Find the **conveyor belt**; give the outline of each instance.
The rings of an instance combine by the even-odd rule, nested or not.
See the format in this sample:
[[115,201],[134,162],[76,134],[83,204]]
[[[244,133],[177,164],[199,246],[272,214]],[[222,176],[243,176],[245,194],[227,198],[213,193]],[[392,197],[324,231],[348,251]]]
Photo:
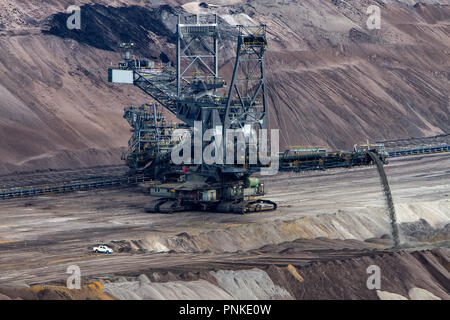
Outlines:
[[134,185],[147,180],[144,176],[121,176],[123,177],[118,177],[106,179],[78,181],[74,181],[55,184],[50,184],[34,186],[28,186],[5,189],[0,189],[0,199],[6,199],[28,197],[56,193],[64,193],[111,187],[116,187],[130,185]]
[[444,144],[443,145],[423,146],[411,148],[401,149],[392,150],[388,150],[389,156],[390,157],[396,157],[414,155],[423,154],[436,153],[449,152],[450,150],[450,145]]

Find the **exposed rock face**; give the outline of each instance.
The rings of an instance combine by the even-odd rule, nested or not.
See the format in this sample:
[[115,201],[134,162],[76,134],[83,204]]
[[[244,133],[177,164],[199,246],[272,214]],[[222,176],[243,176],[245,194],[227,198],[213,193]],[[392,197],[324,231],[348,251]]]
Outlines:
[[[99,1],[46,1],[9,2],[0,5],[0,106],[3,114],[0,123],[1,145],[0,172],[53,167],[62,168],[121,162],[119,147],[125,146],[129,135],[129,126],[122,117],[123,106],[147,102],[149,98],[133,87],[111,85],[106,82],[106,67],[120,58],[115,46],[118,41],[135,40],[140,55],[165,61],[174,60],[174,36],[175,14],[184,10],[217,13],[222,17],[224,50],[221,74],[230,76],[234,50],[231,31],[227,23],[264,23],[268,25],[270,45],[267,57],[267,76],[271,128],[281,128],[281,149],[287,145],[316,144],[345,149],[358,142],[438,134],[450,131],[449,80],[450,42],[449,33],[450,9],[448,1],[360,1],[324,1],[302,2],[291,0],[226,1],[212,0],[201,6],[180,1],[161,1],[162,7],[146,4],[141,1]],[[82,5],[82,30],[69,31],[65,26],[67,15],[62,13],[71,4]],[[367,30],[367,7],[376,4],[381,8],[381,30]]]

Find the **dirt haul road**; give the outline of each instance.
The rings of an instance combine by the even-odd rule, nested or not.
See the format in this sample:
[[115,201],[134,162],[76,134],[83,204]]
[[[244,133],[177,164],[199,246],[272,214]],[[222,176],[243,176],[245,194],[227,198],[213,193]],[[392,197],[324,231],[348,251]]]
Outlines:
[[[74,264],[80,267],[83,276],[98,277],[120,273],[131,273],[150,268],[167,269],[182,265],[232,265],[237,263],[242,265],[304,263],[322,258],[320,254],[297,256],[295,261],[271,251],[269,246],[300,239],[310,239],[307,245],[299,244],[301,248],[314,248],[315,244],[322,249],[336,249],[351,248],[356,250],[383,249],[391,246],[389,220],[385,214],[384,201],[376,167],[368,167],[301,173],[284,173],[266,178],[267,198],[277,202],[279,206],[276,212],[240,216],[214,213],[187,212],[170,215],[153,215],[145,213],[143,208],[149,199],[136,188],[108,190],[0,201],[0,285],[11,283],[39,283],[67,279],[66,268]],[[449,238],[450,204],[448,196],[450,192],[450,153],[393,159],[386,169],[390,184],[400,229],[400,239],[404,246],[417,247],[448,247]],[[115,249],[114,255],[96,255],[91,253],[92,246],[105,243]],[[334,259],[324,250],[324,259]],[[353,255],[344,249],[344,256]]]

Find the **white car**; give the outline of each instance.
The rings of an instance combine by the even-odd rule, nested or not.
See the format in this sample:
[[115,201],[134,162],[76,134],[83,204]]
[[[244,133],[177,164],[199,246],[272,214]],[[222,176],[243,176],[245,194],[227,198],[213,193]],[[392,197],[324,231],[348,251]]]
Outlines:
[[104,245],[96,247],[94,247],[93,250],[94,253],[113,253],[113,249],[110,248]]

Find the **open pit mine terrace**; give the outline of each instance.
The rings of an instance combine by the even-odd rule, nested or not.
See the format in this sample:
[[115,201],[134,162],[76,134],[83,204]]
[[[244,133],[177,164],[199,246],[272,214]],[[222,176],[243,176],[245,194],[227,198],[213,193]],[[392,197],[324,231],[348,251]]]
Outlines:
[[[275,212],[240,215],[198,212],[183,212],[170,215],[145,213],[143,209],[150,197],[142,192],[138,185],[143,177],[127,176],[127,168],[120,166],[16,174],[2,177],[3,192],[41,186],[48,188],[63,186],[54,191],[16,194],[14,199],[0,200],[0,298],[9,299],[307,299],[450,299],[450,276],[449,224],[450,218],[450,156],[447,144],[433,137],[426,141],[384,142],[391,157],[385,169],[394,202],[401,247],[393,249],[392,231],[377,170],[373,166],[343,167],[296,172],[295,168],[264,179],[268,198],[279,204]],[[69,290],[65,287],[69,265],[79,266],[82,277],[81,290]],[[375,265],[381,268],[381,290],[370,290],[367,286],[367,267]],[[104,243],[115,250],[111,255],[94,254],[91,247]]]

